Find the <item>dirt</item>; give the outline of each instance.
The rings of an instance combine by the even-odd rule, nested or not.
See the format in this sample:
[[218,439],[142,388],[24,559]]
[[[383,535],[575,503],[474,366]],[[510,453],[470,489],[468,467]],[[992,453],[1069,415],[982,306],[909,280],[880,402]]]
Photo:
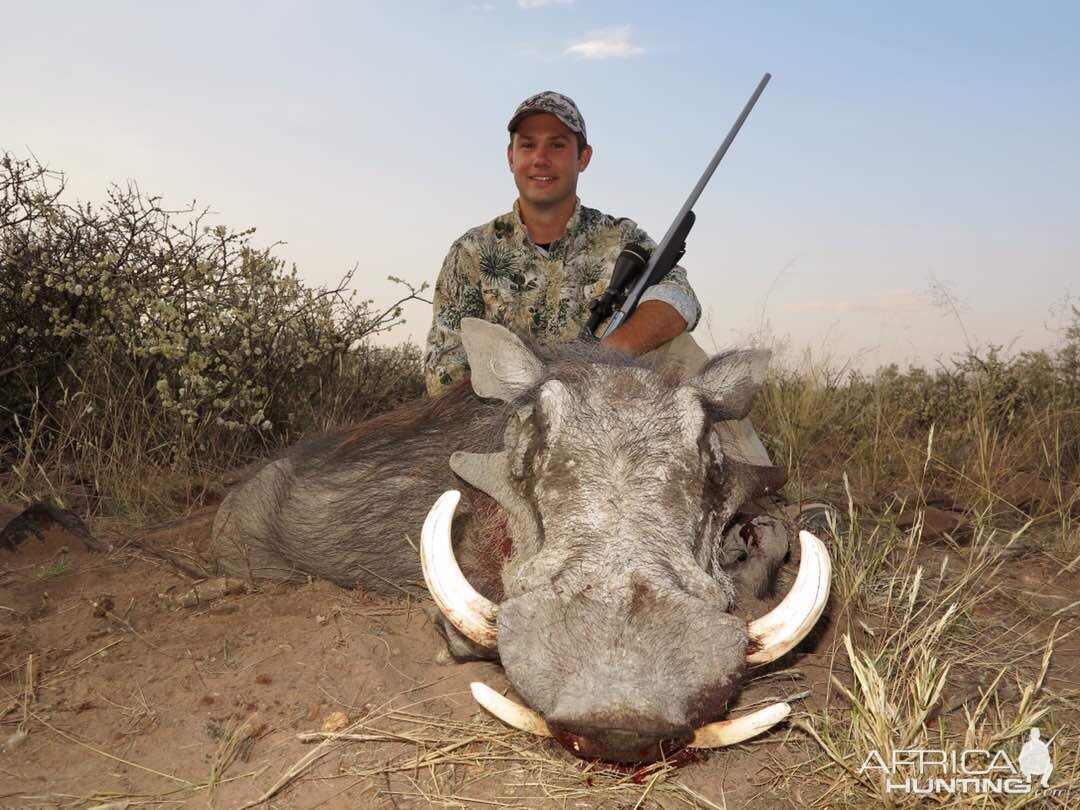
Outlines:
[[[289,585],[265,583],[189,607],[179,605],[193,581],[166,561],[96,527],[115,549],[107,554],[90,552],[64,531],[49,531],[44,542],[29,538],[15,554],[0,550],[0,744],[0,807],[107,807],[112,810],[148,803],[180,807],[240,808],[273,794],[260,806],[286,808],[427,807],[795,807],[807,800],[784,776],[793,766],[822,755],[798,732],[784,725],[755,741],[657,771],[614,771],[575,759],[553,742],[511,732],[483,712],[470,697],[469,683],[479,679],[502,691],[508,685],[497,664],[440,662],[445,648],[421,603],[341,589],[325,582]],[[796,653],[748,682],[736,709],[809,691],[795,709],[819,709],[826,699],[834,632],[827,622]],[[146,536],[180,560],[198,560],[209,534],[212,508]],[[1045,601],[1047,614],[1076,598],[1076,577],[1057,578],[1053,590],[1037,566],[1028,566],[1014,585],[1024,611]],[[1073,644],[1055,670],[1061,684],[1076,683],[1080,650]],[[325,729],[365,736],[321,744],[300,738]],[[318,753],[319,757],[292,779],[287,774]]]

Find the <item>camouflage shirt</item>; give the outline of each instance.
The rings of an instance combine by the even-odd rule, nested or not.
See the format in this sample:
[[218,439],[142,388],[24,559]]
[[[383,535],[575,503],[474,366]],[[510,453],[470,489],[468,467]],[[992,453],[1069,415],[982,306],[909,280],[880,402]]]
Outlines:
[[[562,237],[544,249],[530,240],[516,201],[512,211],[471,230],[453,243],[439,273],[433,296],[434,315],[424,354],[425,378],[429,394],[434,395],[467,372],[468,366],[459,331],[462,317],[477,317],[515,329],[547,343],[575,339],[589,316],[588,303],[606,288],[617,256],[625,245],[639,242],[652,250],[656,244],[632,220],[610,216],[581,205],[579,201]],[[660,300],[674,307],[693,329],[700,317],[700,306],[682,267],[676,266],[663,281],[645,291],[640,300]]]

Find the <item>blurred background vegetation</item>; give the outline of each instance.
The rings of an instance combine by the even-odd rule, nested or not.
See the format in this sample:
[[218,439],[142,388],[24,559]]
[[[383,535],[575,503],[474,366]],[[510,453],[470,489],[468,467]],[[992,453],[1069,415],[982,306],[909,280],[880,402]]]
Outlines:
[[1030,521],[1056,539],[1056,549],[1072,556],[1080,552],[1080,309],[1072,306],[1071,323],[1063,332],[1059,345],[1038,351],[1009,354],[1000,347],[972,348],[931,370],[888,365],[870,374],[841,370],[807,356],[774,364],[753,416],[776,463],[786,464],[792,475],[787,491],[808,499],[824,497],[843,504],[849,497],[880,512],[900,513],[931,509],[950,527],[948,516],[966,513],[971,525],[989,523],[1016,528]]

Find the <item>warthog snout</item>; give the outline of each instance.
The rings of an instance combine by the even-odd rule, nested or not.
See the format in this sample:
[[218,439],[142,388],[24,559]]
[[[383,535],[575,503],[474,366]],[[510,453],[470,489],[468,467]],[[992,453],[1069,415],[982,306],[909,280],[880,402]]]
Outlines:
[[637,715],[623,721],[611,719],[611,715],[605,712],[592,717],[586,716],[567,722],[560,721],[557,716],[548,719],[553,738],[575,755],[587,759],[601,759],[617,762],[636,763],[649,762],[668,757],[687,746],[693,740],[693,729],[687,725],[669,725],[663,718]]

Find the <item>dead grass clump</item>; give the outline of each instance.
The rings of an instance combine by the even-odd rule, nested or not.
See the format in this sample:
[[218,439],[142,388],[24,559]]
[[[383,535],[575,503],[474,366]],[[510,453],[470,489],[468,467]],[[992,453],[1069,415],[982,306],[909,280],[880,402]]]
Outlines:
[[806,356],[796,368],[777,367],[758,400],[754,416],[775,458],[787,462],[798,497],[846,498],[841,474],[847,475],[855,501],[878,511],[892,506],[894,512],[931,506],[980,516],[985,520],[1015,528],[1030,519],[1054,531],[1049,549],[1070,562],[1080,553],[1080,310],[1076,310],[1075,321],[1059,348],[1007,357],[995,347],[982,352],[971,351],[932,372],[914,367],[902,372],[894,364],[870,375],[835,370]]
[[[795,775],[818,786],[818,806],[881,803],[891,807],[919,803],[927,797],[888,789],[888,779],[898,783],[909,777],[950,778],[958,774],[937,766],[921,771],[892,763],[911,759],[912,750],[1005,752],[1015,764],[1027,730],[1038,725],[1048,738],[1062,727],[1051,711],[1053,701],[1043,688],[1058,635],[1056,626],[1050,631],[1038,666],[1033,670],[1025,640],[989,618],[1001,580],[1001,569],[1029,526],[1001,538],[998,532],[980,525],[969,547],[944,555],[937,569],[927,570],[923,563],[921,523],[902,535],[888,522],[869,525],[852,510],[848,524],[834,545],[839,622],[841,643],[833,652],[831,685],[835,690],[822,713],[795,721],[827,758],[827,765],[804,765]],[[1071,766],[1059,756],[1051,788],[1062,791],[1080,788],[1080,765],[1074,756]],[[1002,798],[938,791],[934,797],[944,806],[970,806],[975,799],[985,804]],[[866,566],[860,564],[860,550],[876,546],[887,551],[869,554]],[[1035,793],[1006,799],[1035,798]]]

